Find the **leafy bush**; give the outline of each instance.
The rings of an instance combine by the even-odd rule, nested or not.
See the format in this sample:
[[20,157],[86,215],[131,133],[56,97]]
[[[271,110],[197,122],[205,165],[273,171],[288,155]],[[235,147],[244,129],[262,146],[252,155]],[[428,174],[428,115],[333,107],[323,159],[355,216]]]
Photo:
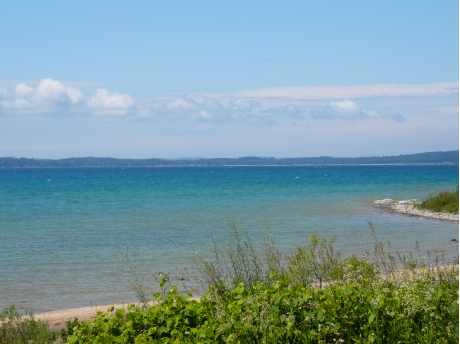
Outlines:
[[97,319],[76,327],[73,335],[68,338],[68,343],[263,343],[341,343],[458,343],[458,276],[437,279],[427,276],[406,275],[397,280],[376,279],[367,286],[353,282],[334,283],[323,289],[288,285],[287,280],[281,279],[270,286],[259,283],[249,288],[241,283],[223,295],[213,287],[198,302],[181,295],[174,286],[165,296],[164,301],[147,310],[131,305],[127,311],[120,309],[113,314],[99,313]]
[[459,210],[459,187],[458,185],[456,191],[451,192],[447,191],[443,191],[436,195],[431,195],[418,206],[421,208],[438,212],[443,212],[454,213],[458,214]]

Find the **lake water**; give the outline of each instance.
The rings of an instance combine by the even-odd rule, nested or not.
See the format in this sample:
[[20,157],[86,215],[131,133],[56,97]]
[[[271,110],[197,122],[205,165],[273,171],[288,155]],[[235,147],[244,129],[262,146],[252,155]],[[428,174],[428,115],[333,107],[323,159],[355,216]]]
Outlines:
[[337,236],[337,248],[343,255],[362,254],[373,247],[367,221],[372,221],[380,241],[391,241],[394,250],[413,251],[417,241],[422,252],[437,250],[448,256],[458,256],[458,244],[450,240],[458,238],[458,224],[380,212],[374,201],[387,198],[398,200],[421,199],[442,189],[453,190],[458,185],[459,168],[451,165],[425,166],[320,166],[298,167],[215,167],[145,168],[0,169],[0,309],[15,304],[20,308],[41,311],[135,300],[121,255],[124,247],[129,250],[140,277],[149,278],[156,272],[193,267],[192,257],[195,250],[205,256],[210,253],[213,234],[219,240],[224,240],[230,229],[229,212],[237,224],[245,227],[258,239],[271,232],[277,247],[287,255],[298,246],[306,243],[305,235],[317,232],[326,237]]

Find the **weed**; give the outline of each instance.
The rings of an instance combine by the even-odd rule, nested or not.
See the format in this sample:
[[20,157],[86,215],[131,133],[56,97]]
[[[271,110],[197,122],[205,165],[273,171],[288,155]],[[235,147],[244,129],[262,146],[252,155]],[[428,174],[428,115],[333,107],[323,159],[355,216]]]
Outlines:
[[125,267],[130,277],[131,290],[135,293],[138,301],[142,306],[145,309],[149,307],[149,303],[150,299],[148,297],[142,282],[141,281],[137,272],[136,266],[133,260],[133,255],[130,255],[126,247],[124,247],[122,252],[120,253],[120,257],[123,261],[125,263]]
[[276,270],[283,269],[281,261],[281,257],[280,253],[276,251],[273,241],[270,237],[265,240],[265,244],[263,248],[255,244],[246,228],[237,225],[232,216],[227,213],[230,220],[230,238],[228,242],[222,243],[218,243],[215,237],[212,238],[213,256],[213,260],[210,261],[206,260],[195,251],[195,264],[200,274],[200,281],[205,290],[212,286],[223,292],[223,291],[232,289],[239,283],[243,283],[247,286],[250,287],[261,281],[268,283],[273,280]]
[[65,339],[65,333],[59,334],[56,332],[51,330],[48,322],[41,320],[35,320],[32,313],[30,312],[22,314],[18,312],[14,305],[0,312],[0,343],[4,344],[41,343],[58,343]]

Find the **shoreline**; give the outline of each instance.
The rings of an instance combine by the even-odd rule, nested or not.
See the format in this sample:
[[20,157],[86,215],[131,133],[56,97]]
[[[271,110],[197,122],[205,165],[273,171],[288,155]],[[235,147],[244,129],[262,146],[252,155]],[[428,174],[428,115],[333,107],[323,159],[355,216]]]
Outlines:
[[[79,322],[87,322],[96,318],[98,312],[107,312],[111,307],[115,307],[113,313],[118,309],[122,308],[127,309],[131,305],[138,307],[142,306],[138,303],[118,303],[116,304],[111,304],[94,306],[63,309],[34,314],[33,313],[33,318],[38,321],[38,320],[47,321],[51,329],[58,330],[66,326],[67,321],[71,321],[75,318],[77,318]],[[158,301],[150,301],[148,306],[154,306]],[[199,301],[200,297],[191,297],[189,300]]]
[[381,205],[379,208],[383,210],[384,212],[392,214],[400,214],[412,217],[416,216],[420,218],[424,218],[433,219],[441,221],[447,221],[457,223],[459,222],[459,214],[455,214],[447,213],[436,212],[428,210],[416,208],[413,204],[393,204],[391,205]]
[[160,165],[132,166],[101,166],[97,165],[79,166],[0,166],[1,169],[74,169],[81,168],[100,169],[107,168],[111,169],[115,168],[119,169],[142,168],[170,168],[175,167],[179,168],[190,167],[208,167],[212,168],[221,167],[323,167],[346,166],[455,166],[460,166],[456,163],[352,163],[348,164],[344,163],[323,163],[321,164],[244,164],[200,164],[171,165],[167,164]]
[[87,322],[96,318],[98,311],[107,312],[108,308],[114,307],[114,309],[126,308],[132,304],[124,303],[120,304],[111,304],[99,306],[92,306],[86,307],[72,308],[50,311],[42,313],[34,314],[33,318],[38,321],[38,320],[47,321],[51,329],[57,330],[65,327],[67,321],[71,321],[77,317],[79,322]]

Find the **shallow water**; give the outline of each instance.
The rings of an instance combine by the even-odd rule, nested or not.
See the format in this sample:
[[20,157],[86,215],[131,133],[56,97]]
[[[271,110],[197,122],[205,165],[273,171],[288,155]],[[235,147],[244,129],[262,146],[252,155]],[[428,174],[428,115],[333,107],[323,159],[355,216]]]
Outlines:
[[124,270],[126,266],[119,257],[124,247],[133,255],[139,276],[149,278],[154,272],[193,267],[192,258],[195,250],[205,255],[209,253],[212,235],[223,241],[230,228],[229,212],[238,225],[246,226],[258,239],[271,232],[278,248],[287,254],[306,241],[304,236],[316,231],[327,237],[337,235],[337,248],[344,255],[361,254],[373,247],[367,221],[373,221],[380,241],[391,241],[394,250],[413,251],[417,241],[422,252],[437,250],[448,256],[458,256],[458,244],[450,240],[458,237],[458,224],[380,212],[374,201],[389,198],[397,200],[420,199],[443,189],[453,190],[458,183],[458,166],[443,165],[439,166],[333,166],[287,167],[212,167],[108,169],[96,168],[54,169],[0,169],[0,309],[13,304],[38,311],[102,304],[121,301],[132,302],[135,296],[129,289],[129,275]]

